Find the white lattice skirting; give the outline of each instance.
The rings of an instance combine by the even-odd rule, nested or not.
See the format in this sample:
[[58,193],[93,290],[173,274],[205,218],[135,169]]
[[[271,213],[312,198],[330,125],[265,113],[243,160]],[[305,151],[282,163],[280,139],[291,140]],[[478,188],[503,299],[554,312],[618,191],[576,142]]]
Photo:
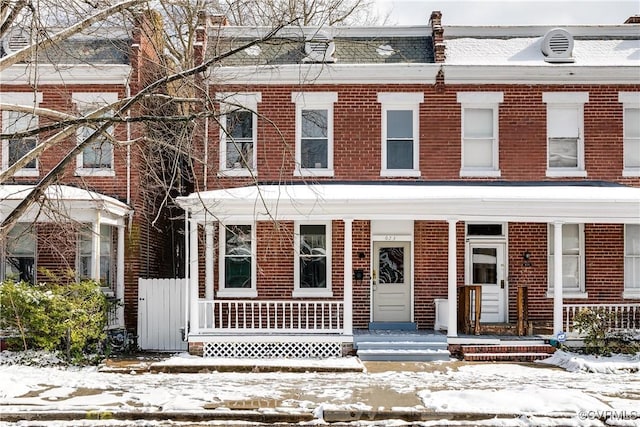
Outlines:
[[342,347],[340,343],[332,342],[207,342],[203,344],[203,357],[268,359],[273,358],[298,358],[302,359],[338,357],[342,357]]

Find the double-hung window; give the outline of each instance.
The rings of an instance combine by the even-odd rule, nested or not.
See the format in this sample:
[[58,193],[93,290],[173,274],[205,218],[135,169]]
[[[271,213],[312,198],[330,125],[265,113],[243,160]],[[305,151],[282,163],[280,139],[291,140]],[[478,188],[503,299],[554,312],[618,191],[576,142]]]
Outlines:
[[[37,143],[37,135],[19,136],[20,133],[38,128],[38,115],[24,111],[14,111],[4,110],[2,113],[2,134],[16,135],[2,141],[2,168],[6,169],[14,164],[30,151],[36,147]],[[10,104],[14,104],[26,107],[37,107],[42,101],[42,93],[18,92],[12,93],[2,93],[3,102]],[[37,159],[32,159],[16,172],[14,176],[39,176]]]
[[382,104],[382,137],[381,160],[381,176],[401,176],[420,177],[419,162],[419,106],[424,100],[424,93],[378,93],[378,102]]
[[[584,228],[583,224],[563,224],[562,229],[562,276],[563,294],[565,298],[586,298],[584,273],[585,269]],[[553,297],[554,281],[554,272],[555,268],[554,261],[555,246],[554,233],[554,226],[549,224],[548,231],[548,295]]]
[[251,224],[226,224],[220,227],[220,279],[219,296],[240,297],[257,297],[256,284],[256,242],[255,227]]
[[334,176],[333,147],[333,105],[339,99],[336,92],[292,92],[292,101],[296,106],[296,128],[295,159],[296,165],[293,175],[300,176]]
[[331,222],[323,222],[321,223],[296,223],[295,228],[295,282],[294,297],[332,297],[331,282]]
[[28,224],[18,223],[8,233],[4,250],[4,264],[3,279],[10,279],[16,281],[23,281],[29,283],[35,284],[36,260],[36,238],[33,230]]
[[[113,246],[113,227],[105,224],[100,224],[100,236],[94,236],[92,231],[86,231],[80,234],[79,242],[78,265],[78,274],[80,279],[95,279],[94,274],[93,253],[98,252],[95,258],[99,264],[99,280],[103,286],[113,288],[115,278],[113,273],[115,262],[115,254]],[[94,237],[98,239],[100,249],[94,250]]]
[[220,157],[219,174],[223,176],[251,176],[256,174],[257,160],[257,113],[258,105],[261,101],[261,93],[239,93],[227,94],[223,93],[218,95],[221,107],[220,128]]
[[[97,135],[95,139],[83,148],[76,160],[76,175],[84,176],[88,175],[97,176],[111,176],[115,175],[113,145],[111,139],[114,133],[114,126],[110,126],[107,130],[106,134]],[[117,101],[118,97],[117,93],[75,92],[72,97],[77,113],[82,117],[88,117],[97,110],[113,103]],[[76,135],[78,144],[83,143],[87,139],[96,131],[97,127],[102,126],[104,122],[92,122],[93,126],[88,123],[87,125],[79,126]],[[112,112],[108,110],[94,117],[95,118],[112,116]]]
[[640,225],[636,224],[625,224],[625,235],[624,284],[624,298],[640,298]]
[[587,173],[585,169],[584,156],[585,147],[584,134],[584,104],[588,102],[589,97],[587,92],[548,92],[543,94],[543,100],[547,105],[547,177],[586,177]]
[[460,177],[500,177],[499,162],[499,145],[498,132],[499,124],[498,117],[499,105],[503,100],[503,92],[459,92],[456,97],[461,106],[461,164]]
[[628,177],[636,177],[640,176],[640,92],[621,92],[619,95],[619,102],[623,104],[623,168],[622,175]]

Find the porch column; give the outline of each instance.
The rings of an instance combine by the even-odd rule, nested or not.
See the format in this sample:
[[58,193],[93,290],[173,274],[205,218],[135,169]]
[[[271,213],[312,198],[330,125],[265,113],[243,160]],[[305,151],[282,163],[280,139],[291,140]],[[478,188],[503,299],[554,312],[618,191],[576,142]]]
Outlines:
[[210,301],[214,299],[214,230],[213,223],[208,220],[205,224],[205,299]]
[[457,220],[450,219],[448,222],[448,318],[447,337],[457,337],[457,235],[456,230]]
[[199,300],[198,283],[199,279],[198,262],[198,224],[195,219],[191,218],[189,224],[189,265],[190,291],[189,295],[190,299],[190,333],[197,334],[199,331]]
[[124,273],[125,259],[125,232],[124,225],[117,227],[118,235],[117,234],[116,273],[116,298],[122,302],[118,305],[117,312],[118,326],[124,326],[124,283],[125,277]]
[[91,278],[97,282],[100,282],[100,242],[101,238],[100,227],[100,223],[101,217],[99,212],[95,221],[92,225],[92,234],[91,267]]
[[344,219],[344,303],[344,312],[343,327],[345,335],[352,335],[353,332],[352,317],[353,312],[352,307],[353,299],[352,295],[353,291],[352,286],[353,273],[352,256],[353,247],[352,242],[352,227],[353,219]]
[[557,333],[563,331],[563,273],[562,250],[563,222],[553,222],[554,234],[554,267],[553,284],[554,288],[553,299],[553,333]]

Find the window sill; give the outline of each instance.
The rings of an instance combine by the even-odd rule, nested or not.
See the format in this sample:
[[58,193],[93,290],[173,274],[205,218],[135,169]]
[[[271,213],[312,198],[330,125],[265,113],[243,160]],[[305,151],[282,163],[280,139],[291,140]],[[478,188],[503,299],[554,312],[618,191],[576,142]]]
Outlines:
[[40,174],[39,170],[29,169],[22,169],[15,172],[14,176],[19,177],[36,177],[40,175]]
[[390,169],[382,169],[380,173],[380,177],[420,177],[421,175],[420,170],[414,170],[396,169],[398,170]]
[[623,169],[622,174],[623,177],[640,177],[640,168],[631,168],[627,169]]
[[219,170],[217,174],[218,177],[257,177],[257,172],[252,170],[246,169],[227,169],[223,170]]
[[640,290],[629,290],[623,292],[623,299],[640,299]]
[[328,298],[333,297],[333,292],[329,289],[294,289],[292,296],[294,298]]
[[224,290],[219,290],[216,294],[217,297],[224,298],[257,298],[257,289],[222,289]]
[[587,178],[587,170],[564,170],[546,169],[546,177],[550,177],[552,178],[556,177],[560,178],[567,177],[580,177]]
[[107,177],[115,177],[115,171],[111,169],[97,169],[85,168],[75,169],[75,176],[84,176]]
[[460,177],[478,177],[482,178],[487,177],[501,177],[501,170],[482,170],[464,169],[460,169]]
[[[573,291],[571,292],[564,292],[563,295],[563,299],[588,299],[588,293],[586,292]],[[553,290],[547,291],[547,295],[546,293],[547,298],[554,298],[554,295]]]
[[311,177],[333,177],[335,173],[333,169],[294,169],[294,176]]

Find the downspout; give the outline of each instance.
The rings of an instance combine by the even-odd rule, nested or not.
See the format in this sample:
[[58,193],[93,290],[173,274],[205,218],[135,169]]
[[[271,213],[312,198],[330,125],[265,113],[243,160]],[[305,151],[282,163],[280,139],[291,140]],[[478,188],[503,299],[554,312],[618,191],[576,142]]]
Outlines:
[[[127,144],[126,149],[126,202],[128,206],[130,206],[131,200],[131,148],[130,144]],[[127,137],[127,141],[131,141],[131,124],[129,119],[131,114],[130,110],[127,110],[127,123],[126,127]],[[125,94],[126,98],[130,98],[131,94],[131,90],[130,86],[129,79],[125,79]]]

